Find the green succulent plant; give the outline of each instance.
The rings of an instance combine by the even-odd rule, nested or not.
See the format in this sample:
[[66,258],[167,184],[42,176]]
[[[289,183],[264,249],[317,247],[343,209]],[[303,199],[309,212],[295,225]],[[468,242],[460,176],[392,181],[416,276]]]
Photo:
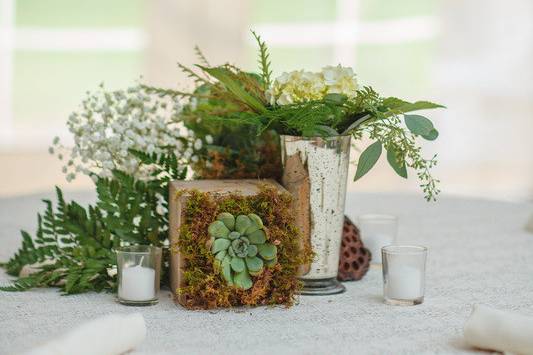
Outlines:
[[229,285],[233,285],[246,290],[252,287],[253,283],[251,277],[262,273],[264,267],[273,267],[277,262],[277,249],[275,245],[266,242],[266,236],[263,223],[260,217],[255,214],[241,215],[235,217],[229,213],[225,212],[219,214],[216,220],[209,225],[208,232],[211,237],[211,251],[215,256],[215,269],[220,272]]

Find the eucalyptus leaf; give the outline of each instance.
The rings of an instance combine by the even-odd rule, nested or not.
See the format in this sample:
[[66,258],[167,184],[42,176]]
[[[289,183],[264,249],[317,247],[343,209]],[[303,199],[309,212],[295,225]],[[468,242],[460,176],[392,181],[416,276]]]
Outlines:
[[359,159],[357,166],[356,175],[355,173],[354,181],[356,181],[366,174],[377,162],[382,152],[382,144],[380,141],[376,141],[365,149],[362,153]]
[[421,136],[427,140],[432,141],[438,138],[439,134],[439,132],[435,129],[434,129],[430,131],[428,135],[423,136]]
[[426,136],[430,134],[430,132],[434,129],[433,125],[431,121],[425,117],[420,115],[405,115],[404,118],[407,128],[414,134],[422,136]]
[[398,175],[404,178],[407,178],[407,171],[405,161],[405,157],[401,157],[402,164],[401,165],[398,163],[398,159],[397,159],[399,154],[397,150],[393,147],[389,147],[387,151],[387,159],[389,163],[389,164]]
[[399,113],[404,113],[411,112],[419,110],[431,109],[440,108],[445,108],[445,106],[427,101],[417,101],[413,103],[406,101],[393,97],[388,97],[383,100],[383,106],[384,110],[390,112],[390,114]]

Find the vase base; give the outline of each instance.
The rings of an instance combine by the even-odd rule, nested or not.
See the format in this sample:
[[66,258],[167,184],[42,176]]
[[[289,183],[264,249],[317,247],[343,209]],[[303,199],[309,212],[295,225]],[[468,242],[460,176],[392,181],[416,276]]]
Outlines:
[[346,290],[345,286],[340,283],[336,278],[331,278],[329,279],[301,279],[305,285],[299,293],[302,295],[311,295],[315,296],[339,294],[345,292]]
[[424,300],[424,296],[418,298],[406,300],[402,299],[394,299],[385,297],[384,302],[385,304],[397,306],[412,306],[422,304]]
[[134,301],[117,298],[117,301],[122,304],[124,305],[131,306],[149,306],[158,304],[158,299],[155,299],[143,301]]

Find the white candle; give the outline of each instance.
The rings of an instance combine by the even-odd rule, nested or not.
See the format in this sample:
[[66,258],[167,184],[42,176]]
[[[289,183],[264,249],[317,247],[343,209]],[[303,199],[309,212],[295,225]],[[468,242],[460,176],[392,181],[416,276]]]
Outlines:
[[371,254],[372,254],[371,263],[376,264],[382,264],[382,259],[381,248],[385,246],[393,244],[394,238],[392,235],[385,234],[379,233],[371,234],[363,238],[363,243],[366,248],[370,250]]
[[386,294],[390,299],[407,300],[412,300],[423,296],[422,273],[420,269],[406,265],[399,265],[395,263],[389,265],[388,274],[388,279],[386,285]]
[[119,291],[119,297],[125,300],[134,301],[145,301],[155,299],[155,269],[144,267],[137,265],[137,266],[125,268],[123,269]]

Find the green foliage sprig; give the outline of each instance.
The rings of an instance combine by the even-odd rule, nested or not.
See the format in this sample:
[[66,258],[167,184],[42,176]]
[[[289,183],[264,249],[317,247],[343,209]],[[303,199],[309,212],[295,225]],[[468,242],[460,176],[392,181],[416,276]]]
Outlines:
[[60,189],[56,187],[57,201],[57,208],[54,209],[51,201],[45,200],[47,206],[43,217],[38,216],[38,225],[35,240],[26,232],[22,230],[23,244],[20,250],[4,265],[9,274],[17,276],[24,266],[39,264],[38,271],[16,281],[12,285],[0,288],[5,291],[20,291],[35,287],[58,286],[65,292],[70,294],[83,292],[91,290],[99,291],[113,287],[113,279],[108,276],[107,269],[115,263],[112,248],[118,245],[118,239],[112,237],[109,229],[105,227],[104,217],[101,209],[90,206],[86,209],[74,202],[67,203],[64,199]]
[[171,153],[158,155],[132,151],[144,164],[151,167],[153,179],[146,182],[136,180],[131,176],[120,171],[113,171],[113,178],[108,179],[100,178],[96,181],[97,199],[96,205],[85,208],[74,202],[66,202],[60,189],[56,187],[57,205],[55,209],[51,201],[45,200],[46,208],[43,215],[38,215],[38,226],[35,238],[31,237],[29,233],[22,231],[22,245],[19,251],[4,265],[9,275],[18,276],[24,266],[34,266],[38,271],[17,280],[11,285],[0,287],[3,291],[21,291],[35,287],[59,287],[65,294],[71,294],[92,291],[113,290],[116,286],[116,277],[107,270],[116,267],[116,259],[113,249],[125,242],[133,244],[147,244],[161,246],[167,238],[168,220],[167,212],[168,181],[186,178],[187,169],[179,166],[176,156]]
[[263,83],[263,87],[265,91],[269,89],[272,82],[271,77],[272,73],[271,66],[268,49],[267,45],[255,31],[251,31],[258,45],[259,49],[259,66]]
[[[438,132],[429,119],[420,115],[407,115],[414,111],[441,108],[445,106],[427,101],[410,102],[393,97],[381,97],[373,88],[366,86],[357,91],[356,95],[350,97],[334,93],[325,95],[322,99],[299,102],[283,105],[270,105],[266,100],[266,92],[272,84],[269,53],[267,46],[258,34],[252,31],[259,48],[259,76],[243,72],[239,69],[229,65],[214,67],[198,65],[201,70],[214,80],[208,83],[201,83],[193,93],[199,103],[194,110],[186,110],[185,122],[196,130],[203,121],[203,126],[212,125],[219,127],[241,127],[250,132],[256,131],[258,136],[271,129],[281,135],[310,136],[321,136],[352,135],[356,140],[366,135],[374,141],[360,156],[354,180],[362,178],[377,163],[384,147],[387,152],[387,161],[394,171],[403,178],[408,178],[407,167],[415,170],[427,200],[434,200],[439,191],[437,179],[433,178],[430,171],[437,163],[436,156],[426,159],[422,157],[420,148],[416,140],[417,136],[432,141],[438,137]],[[200,77],[187,68],[185,72],[195,77]],[[200,58],[204,64],[208,62],[203,55]]]

